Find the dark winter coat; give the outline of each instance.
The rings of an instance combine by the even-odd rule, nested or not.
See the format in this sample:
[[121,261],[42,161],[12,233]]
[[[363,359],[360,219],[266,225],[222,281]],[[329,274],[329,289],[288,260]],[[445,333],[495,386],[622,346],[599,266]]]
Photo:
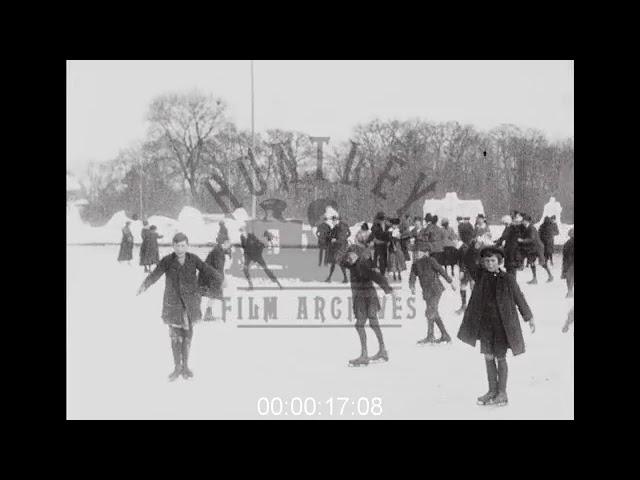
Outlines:
[[346,258],[342,261],[341,265],[350,270],[350,279],[353,301],[355,302],[357,298],[370,298],[377,302],[377,310],[380,310],[377,294],[373,282],[377,283],[386,293],[390,293],[392,289],[384,276],[374,270],[373,262],[370,258],[361,257],[351,266],[346,263]]
[[378,221],[375,221],[372,226],[370,235],[367,242],[374,242],[374,245],[380,245],[384,244],[386,249],[391,239],[390,234],[384,224]]
[[243,249],[245,256],[250,259],[255,260],[262,258],[262,253],[266,245],[252,233],[241,235],[241,246]]
[[141,247],[141,252],[140,265],[153,265],[159,262],[159,257],[158,238],[162,238],[162,235],[159,235],[156,231],[147,230],[143,236],[143,241]]
[[541,264],[545,263],[544,254],[544,246],[539,236],[536,228],[533,224],[529,224],[529,226],[524,228],[524,235],[523,240],[520,244],[524,255],[530,259],[537,258]]
[[128,261],[132,260],[132,254],[134,243],[134,239],[129,227],[125,226],[122,230],[123,235],[121,241],[119,253],[118,257],[118,261]]
[[570,275],[573,276],[574,264],[574,238],[570,238],[563,246],[562,263],[562,273],[563,279]]
[[506,267],[520,268],[523,263],[523,256],[519,246],[518,238],[524,238],[525,232],[524,226],[520,224],[520,225],[511,224],[506,226],[500,238],[494,243],[501,248],[504,244],[505,262]]
[[331,241],[329,248],[329,263],[340,263],[349,246],[348,242],[351,232],[348,224],[341,220],[332,228],[330,236],[331,240],[335,239],[335,242]]
[[478,275],[481,268],[480,265],[480,249],[476,248],[476,244],[472,241],[470,246],[463,244],[458,251],[459,253],[459,265],[461,272],[465,272],[474,282],[477,281]]
[[474,228],[469,222],[463,222],[458,225],[458,232],[460,240],[467,245],[470,245],[470,243],[474,237],[474,232],[475,234]]
[[549,252],[553,252],[554,240],[555,236],[560,234],[559,233],[558,225],[550,221],[546,221],[541,224],[539,230],[539,236],[544,246],[545,251]]
[[423,298],[426,300],[439,297],[445,289],[438,277],[441,276],[451,285],[452,279],[438,262],[433,257],[423,257],[413,262],[409,279],[409,285],[412,290],[415,289],[416,276],[419,279],[422,290]]
[[[513,275],[499,271],[496,292],[496,298],[499,314],[506,333],[507,340],[514,356],[523,353],[526,349],[518,315],[518,310],[525,321],[531,320],[533,315]],[[483,298],[486,293],[487,283],[489,272],[482,268],[473,290],[457,336],[462,341],[474,347],[479,337],[484,306]]]
[[142,262],[145,256],[146,246],[146,234],[150,231],[148,225],[147,227],[143,227],[141,231],[141,237],[140,258],[140,265],[148,265]]
[[184,264],[181,266],[175,253],[163,257],[153,272],[147,276],[143,283],[144,290],[151,287],[164,273],[166,277],[162,313],[162,318],[165,324],[182,324],[182,315],[185,308],[191,322],[201,321],[201,311],[200,307],[201,299],[198,283],[198,272],[203,276],[208,277],[209,284],[221,284],[222,280],[221,274],[201,260],[197,255],[187,252]]
[[222,298],[222,281],[224,281],[225,251],[221,245],[217,244],[211,251],[206,258],[205,263],[210,266],[220,274],[220,282],[216,281],[211,284],[211,277],[202,274],[198,276],[198,284],[201,290],[202,295],[212,298]]
[[444,251],[444,245],[445,233],[442,228],[435,224],[428,224],[425,228],[426,233],[427,237],[432,253],[439,253]]
[[225,242],[223,241],[229,240],[228,230],[227,229],[225,225],[220,225],[218,234],[217,235],[216,239],[216,243],[221,244]]
[[325,247],[329,244],[332,227],[324,221],[319,224],[316,231],[316,235],[318,239],[318,247]]

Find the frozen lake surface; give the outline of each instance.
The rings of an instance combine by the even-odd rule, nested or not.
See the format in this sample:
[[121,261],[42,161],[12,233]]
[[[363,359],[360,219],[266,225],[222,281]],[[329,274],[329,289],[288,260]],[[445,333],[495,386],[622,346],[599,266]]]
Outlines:
[[[359,343],[355,328],[237,328],[241,325],[319,324],[323,314],[326,324],[347,324],[347,289],[341,289],[342,273],[335,271],[331,290],[323,289],[328,284],[282,279],[283,285],[307,289],[246,291],[246,279],[227,276],[225,295],[230,298],[227,322],[204,322],[196,325],[190,361],[195,378],[168,383],[167,376],[173,367],[168,330],[160,318],[164,277],[141,296],[134,295],[146,274],[137,264],[139,246],[134,247],[134,267],[116,262],[118,246],[67,246],[67,415],[69,419],[206,419],[329,418],[325,416],[259,416],[257,405],[260,397],[300,398],[311,397],[321,403],[332,397],[381,397],[383,408],[382,416],[335,415],[330,418],[436,419],[574,419],[574,327],[566,334],[560,333],[572,300],[565,299],[566,285],[560,278],[560,255],[555,255],[554,282],[546,284],[546,273],[538,267],[539,285],[526,285],[532,274],[528,269],[518,273],[518,280],[533,312],[537,327],[535,335],[523,324],[527,352],[517,357],[508,356],[509,368],[508,392],[510,404],[502,408],[476,406],[475,399],[487,390],[484,362],[477,345],[476,350],[454,338],[452,345],[418,347],[415,342],[426,335],[425,306],[418,289],[415,300],[409,300],[408,272],[404,272],[402,284],[397,283],[400,300],[395,319],[390,304],[386,305],[383,325],[395,324],[401,328],[382,328],[391,361],[362,368],[349,368],[346,361],[359,355]],[[455,337],[462,318],[453,312],[460,306],[460,294],[447,288],[440,303],[440,313],[451,336]],[[296,320],[301,298],[306,298],[309,321]],[[276,297],[270,308],[277,316],[264,320],[264,297]],[[373,332],[367,327],[370,356],[378,350]],[[258,310],[258,319],[249,319],[249,296]],[[272,287],[270,281],[259,278],[254,281],[255,286]],[[204,259],[209,249],[193,247],[192,251]],[[171,247],[160,247],[160,256],[170,253]]]

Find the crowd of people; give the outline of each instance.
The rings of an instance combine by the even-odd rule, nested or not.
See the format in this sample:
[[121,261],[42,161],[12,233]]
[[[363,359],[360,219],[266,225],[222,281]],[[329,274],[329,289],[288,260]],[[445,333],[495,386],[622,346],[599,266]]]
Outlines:
[[[378,211],[370,225],[364,221],[352,240],[349,225],[335,212],[324,217],[317,228],[319,267],[329,267],[327,282],[331,281],[336,265],[340,267],[344,283],[351,283],[353,307],[361,350],[360,356],[348,362],[352,366],[367,365],[371,362],[390,360],[377,317],[381,309],[374,283],[379,285],[386,294],[395,295],[388,276],[394,281],[402,281],[402,272],[409,270],[408,284],[413,295],[419,282],[425,304],[426,337],[416,343],[423,345],[452,342],[438,310],[444,288],[440,276],[455,291],[456,266],[459,279],[461,306],[457,313],[464,314],[457,338],[473,346],[479,341],[486,366],[489,391],[476,400],[482,405],[505,405],[508,401],[506,391],[508,369],[505,355],[510,348],[514,356],[524,352],[524,342],[517,311],[535,332],[533,315],[516,280],[517,272],[529,268],[533,274],[529,284],[537,284],[536,263],[547,272],[549,283],[554,280],[549,267],[553,261],[553,241],[558,232],[557,219],[552,216],[544,219],[538,232],[529,214],[515,211],[502,219],[504,228],[500,237],[494,240],[484,215],[479,214],[472,226],[470,217],[457,217],[457,231],[451,227],[448,219],[427,213],[424,217],[389,217]],[[188,366],[189,349],[193,333],[193,325],[203,318],[200,306],[201,297],[209,298],[204,320],[212,320],[212,301],[222,299],[226,255],[230,255],[229,235],[222,220],[216,242],[205,261],[187,251],[188,239],[182,232],[173,237],[173,252],[159,260],[156,227],[143,223],[140,263],[148,274],[137,293],[142,293],[164,274],[166,278],[162,317],[169,328],[175,367],[169,377],[172,381],[180,376],[191,378],[193,373]],[[283,288],[264,261],[262,251],[272,240],[267,230],[261,239],[241,228],[241,246],[244,252],[244,271],[249,287],[253,288],[248,269],[251,263],[258,263],[274,283]],[[574,279],[574,236],[572,228],[562,254],[562,278],[566,280],[568,297],[573,297]],[[130,262],[133,239],[128,222],[125,226],[118,259]],[[378,353],[368,356],[365,328],[367,320],[379,343]],[[562,331],[566,332],[573,321],[572,307]],[[441,336],[434,336],[436,325]]]

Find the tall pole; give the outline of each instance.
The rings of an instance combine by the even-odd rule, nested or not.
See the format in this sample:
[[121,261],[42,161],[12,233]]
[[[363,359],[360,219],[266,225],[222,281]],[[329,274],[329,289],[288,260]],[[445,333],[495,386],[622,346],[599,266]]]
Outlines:
[[[251,147],[255,159],[255,142],[254,115],[254,64],[253,60],[250,61],[251,73]],[[252,192],[252,218],[256,218],[256,196]]]
[[143,211],[143,160],[141,156],[140,161],[139,186],[139,191],[140,213],[140,218],[141,222],[144,218]]

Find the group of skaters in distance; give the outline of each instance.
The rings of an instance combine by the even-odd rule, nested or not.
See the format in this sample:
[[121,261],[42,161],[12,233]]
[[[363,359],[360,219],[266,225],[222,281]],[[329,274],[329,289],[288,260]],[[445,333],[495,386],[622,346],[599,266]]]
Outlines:
[[[458,217],[458,233],[451,228],[447,219],[442,219],[439,226],[437,215],[426,214],[424,220],[419,217],[387,218],[383,212],[377,212],[370,230],[367,222],[363,223],[352,244],[348,242],[350,231],[337,215],[326,217],[317,229],[319,252],[319,266],[330,264],[330,271],[326,281],[330,282],[337,262],[343,271],[343,282],[347,282],[346,270],[350,271],[353,306],[361,349],[360,356],[348,362],[353,366],[363,366],[375,361],[389,361],[377,315],[381,308],[373,283],[378,284],[386,294],[394,295],[386,274],[391,271],[394,280],[400,281],[407,262],[411,260],[409,286],[413,295],[418,278],[426,306],[427,336],[417,342],[421,345],[452,342],[437,307],[444,290],[440,276],[455,290],[453,279],[455,266],[459,266],[461,307],[456,313],[464,315],[457,337],[474,348],[478,340],[485,360],[489,391],[476,400],[481,405],[506,405],[508,401],[506,390],[508,371],[506,353],[509,348],[514,356],[525,352],[525,346],[517,311],[534,333],[535,329],[533,315],[516,280],[517,272],[525,268],[525,262],[531,269],[533,277],[528,283],[537,284],[536,261],[547,271],[549,282],[554,280],[547,263],[552,262],[554,236],[559,233],[555,217],[544,218],[539,235],[529,215],[517,211],[502,218],[505,227],[501,236],[494,241],[484,215],[478,215],[474,227],[470,223],[470,217]],[[567,282],[567,297],[573,297],[574,276],[573,270],[574,234],[572,228],[563,250],[562,276]],[[367,320],[377,339],[379,348],[374,356],[368,356],[365,328]],[[573,321],[573,307],[562,330],[566,332]],[[434,329],[437,324],[441,336],[436,339]],[[467,291],[472,292],[467,304]],[[447,267],[452,267],[450,276]]]
[[[474,347],[478,341],[485,360],[489,391],[476,400],[480,405],[506,405],[508,401],[506,390],[508,371],[506,353],[509,348],[514,356],[523,353],[525,348],[518,312],[534,333],[535,326],[532,313],[516,280],[517,271],[524,269],[526,261],[534,276],[529,283],[537,283],[535,263],[539,263],[548,273],[548,281],[554,280],[547,265],[552,259],[552,241],[558,230],[553,217],[544,220],[539,234],[528,215],[518,212],[503,218],[504,230],[500,238],[493,241],[484,215],[479,215],[473,227],[469,218],[458,218],[458,232],[454,231],[445,219],[429,214],[424,217],[387,218],[382,211],[375,216],[371,229],[365,222],[351,244],[349,226],[336,215],[325,219],[318,229],[319,265],[330,265],[329,282],[337,264],[342,271],[343,281],[351,284],[353,312],[361,349],[360,356],[348,362],[350,366],[364,366],[372,362],[390,360],[378,319],[381,308],[374,282],[388,295],[395,295],[387,278],[388,271],[400,282],[410,260],[409,287],[414,295],[417,278],[426,306],[427,336],[417,342],[422,345],[452,342],[437,309],[444,289],[440,276],[454,289],[454,266],[459,266],[461,306],[457,313],[464,314],[457,336],[462,341]],[[205,319],[211,318],[211,300],[222,298],[225,255],[229,253],[229,237],[222,223],[215,245],[205,261],[188,251],[188,237],[181,232],[172,238],[173,252],[161,259],[139,287],[137,294],[141,294],[164,274],[166,279],[161,318],[168,327],[175,366],[168,379],[190,378],[194,375],[187,365],[194,324],[203,319],[200,305],[202,295],[209,298]],[[251,287],[248,266],[253,262],[259,263],[274,282],[283,287],[268,269],[262,257],[262,250],[271,240],[267,231],[262,239],[241,229],[241,244],[245,254],[245,273]],[[567,282],[567,296],[572,296],[574,283],[573,264],[574,241],[572,230],[563,250],[562,276]],[[369,357],[365,327],[367,320],[378,341],[378,353]],[[566,332],[573,321],[573,307],[562,330]],[[157,242],[157,235],[146,234],[151,242]],[[439,328],[440,336],[435,338],[434,326]],[[126,242],[133,241],[129,230]]]

